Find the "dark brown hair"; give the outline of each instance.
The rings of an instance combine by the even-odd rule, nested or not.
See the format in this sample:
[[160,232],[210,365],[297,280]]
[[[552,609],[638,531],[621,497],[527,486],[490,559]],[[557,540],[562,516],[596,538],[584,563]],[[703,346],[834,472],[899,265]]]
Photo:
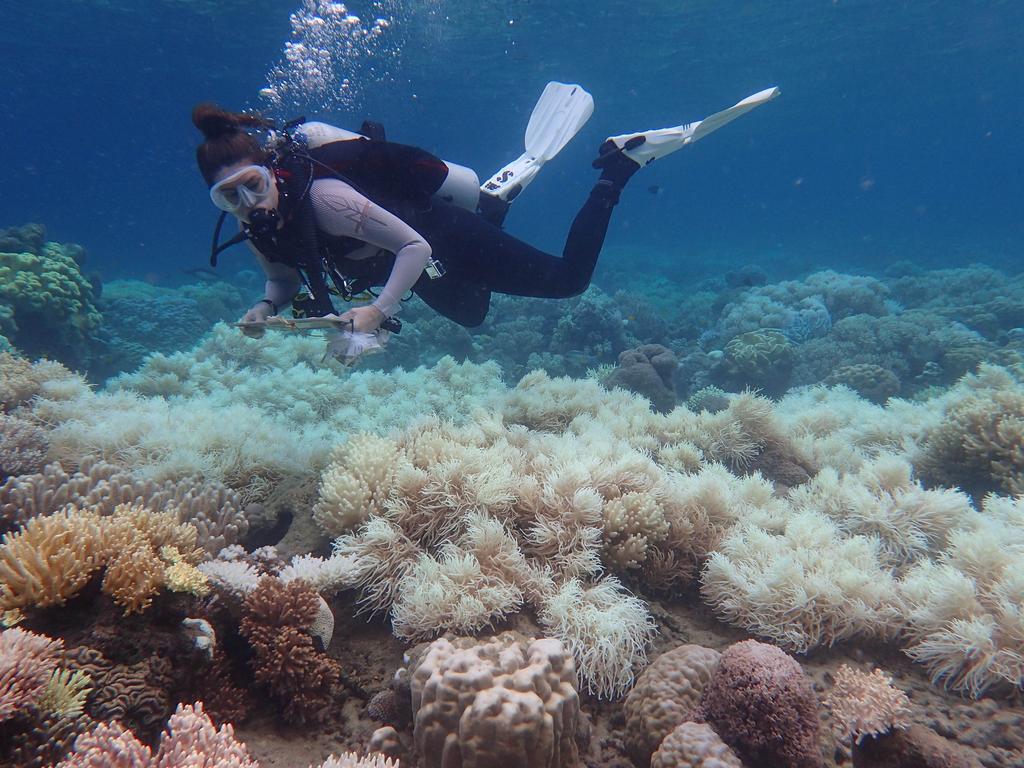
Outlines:
[[230,112],[212,103],[205,102],[196,105],[192,112],[192,123],[204,134],[204,142],[197,147],[196,154],[199,169],[209,187],[213,185],[217,172],[222,168],[247,159],[257,163],[264,163],[267,154],[259,142],[245,129],[270,127],[272,122],[255,114],[236,113]]

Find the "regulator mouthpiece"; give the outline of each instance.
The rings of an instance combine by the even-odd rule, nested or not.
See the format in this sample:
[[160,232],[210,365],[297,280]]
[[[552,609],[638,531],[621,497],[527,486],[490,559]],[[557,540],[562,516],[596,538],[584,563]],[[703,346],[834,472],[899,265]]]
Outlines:
[[251,233],[258,237],[268,236],[274,234],[278,228],[280,223],[280,215],[276,209],[267,209],[259,208],[252,210],[249,214],[249,222],[248,227]]

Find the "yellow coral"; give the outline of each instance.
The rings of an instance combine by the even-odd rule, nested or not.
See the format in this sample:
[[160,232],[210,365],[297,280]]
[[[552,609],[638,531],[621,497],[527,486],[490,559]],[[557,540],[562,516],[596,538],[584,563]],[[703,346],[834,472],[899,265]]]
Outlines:
[[63,719],[82,713],[88,693],[92,690],[91,677],[83,670],[72,670],[58,669],[53,672],[42,695],[36,705],[41,712],[56,714]]
[[185,592],[201,598],[210,592],[209,580],[206,575],[193,565],[185,561],[180,552],[174,547],[165,546],[160,548],[160,554],[163,559],[171,563],[164,570],[164,578],[166,586],[173,592]]
[[32,605],[43,607],[62,604],[84,586],[93,573],[101,566],[102,528],[100,518],[94,514],[80,512],[73,507],[50,516],[33,518],[27,522],[22,530],[4,535],[0,547],[0,609],[7,610]]

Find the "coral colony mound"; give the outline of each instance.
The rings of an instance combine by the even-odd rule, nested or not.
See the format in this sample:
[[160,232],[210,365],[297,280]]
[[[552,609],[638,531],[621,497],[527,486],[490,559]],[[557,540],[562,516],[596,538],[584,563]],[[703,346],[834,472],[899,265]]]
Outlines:
[[[1024,281],[981,267],[927,274],[901,268],[877,278],[822,272],[774,285],[753,273],[689,288],[662,283],[640,302],[628,289],[539,304],[530,328],[503,301],[482,330],[456,334],[412,305],[409,335],[374,361],[403,368],[349,370],[324,357],[322,339],[283,333],[250,340],[216,319],[233,314],[246,292],[227,286],[162,295],[151,286],[122,284],[108,296],[82,275],[76,249],[47,242],[40,228],[0,232],[0,326],[7,340],[0,364],[0,765],[26,767],[420,766],[424,768],[957,766],[1020,767],[1024,760]],[[113,320],[133,292],[169,302],[162,329],[175,344],[140,357],[155,329]],[[132,369],[96,387],[99,359]],[[176,300],[206,307],[204,327],[173,309]],[[61,333],[43,335],[31,319],[41,303]]]

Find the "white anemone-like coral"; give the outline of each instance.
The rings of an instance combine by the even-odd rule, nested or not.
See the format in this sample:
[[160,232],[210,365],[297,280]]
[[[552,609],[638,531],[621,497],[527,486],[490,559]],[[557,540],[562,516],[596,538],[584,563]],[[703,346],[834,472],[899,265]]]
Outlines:
[[567,581],[551,594],[542,598],[539,616],[542,625],[569,648],[579,663],[581,684],[598,697],[615,698],[628,690],[638,672],[646,663],[646,648],[654,637],[655,626],[645,603],[628,592],[615,577],[609,576],[590,587],[575,579]]
[[856,636],[881,637],[891,635],[899,626],[900,603],[893,575],[882,567],[878,539],[861,536],[844,536],[831,520],[817,513],[802,512],[787,520],[783,534],[775,534],[749,523],[738,525],[709,557],[701,576],[701,593],[720,617],[792,651],[801,652]]
[[911,569],[899,585],[908,607],[907,654],[928,667],[934,681],[977,698],[994,686],[1024,689],[1024,498],[986,497],[982,513],[974,517],[968,524],[950,534],[948,547],[938,555],[937,561],[926,560]]

